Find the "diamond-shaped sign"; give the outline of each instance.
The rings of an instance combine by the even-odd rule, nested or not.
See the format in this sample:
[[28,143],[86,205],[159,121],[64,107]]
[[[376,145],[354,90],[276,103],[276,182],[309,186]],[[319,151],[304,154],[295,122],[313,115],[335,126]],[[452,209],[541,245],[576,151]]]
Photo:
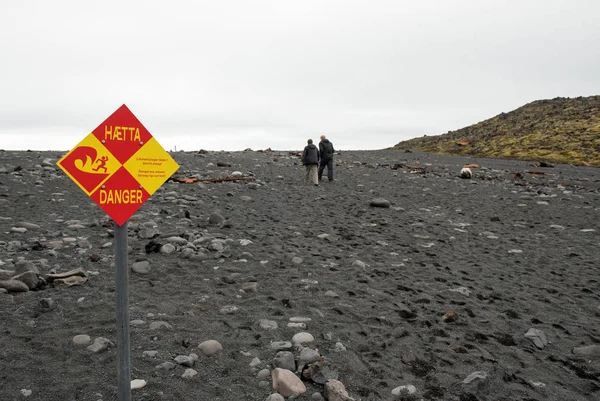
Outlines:
[[178,169],[178,165],[126,106],[122,105],[118,110],[61,159],[56,164],[121,227],[159,187]]

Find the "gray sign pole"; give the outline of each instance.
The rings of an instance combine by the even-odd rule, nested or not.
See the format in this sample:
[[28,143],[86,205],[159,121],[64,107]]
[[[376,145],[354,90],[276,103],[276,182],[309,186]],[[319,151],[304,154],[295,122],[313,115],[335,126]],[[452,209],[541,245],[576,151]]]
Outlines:
[[127,238],[127,221],[122,226],[118,226],[115,222],[115,260],[116,300],[117,343],[118,373],[118,401],[131,401],[131,395],[130,357],[129,308],[128,267]]

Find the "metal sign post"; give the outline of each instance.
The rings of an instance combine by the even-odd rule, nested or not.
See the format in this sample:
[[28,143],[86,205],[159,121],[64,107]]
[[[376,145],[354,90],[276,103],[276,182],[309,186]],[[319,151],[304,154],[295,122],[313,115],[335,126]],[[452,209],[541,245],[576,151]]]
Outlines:
[[116,292],[116,312],[117,334],[118,377],[118,401],[131,401],[130,346],[130,337],[129,330],[130,326],[129,313],[128,263],[127,244],[127,221],[121,226],[115,223],[115,270]]
[[115,264],[118,379],[118,401],[131,401],[131,373],[129,319],[128,259],[127,250],[127,221],[170,176],[180,167],[129,109],[126,105],[122,105],[101,124],[88,135],[74,148],[57,162],[58,166],[96,203],[115,221]]

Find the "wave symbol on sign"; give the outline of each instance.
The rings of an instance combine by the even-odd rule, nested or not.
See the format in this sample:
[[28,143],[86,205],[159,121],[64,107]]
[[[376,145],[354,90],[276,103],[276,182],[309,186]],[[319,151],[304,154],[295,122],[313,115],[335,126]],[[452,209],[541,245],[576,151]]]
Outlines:
[[106,163],[109,160],[107,156],[98,157],[98,153],[95,148],[86,146],[81,146],[76,148],[63,159],[61,163],[62,167],[89,193],[99,186],[109,175],[107,172]]

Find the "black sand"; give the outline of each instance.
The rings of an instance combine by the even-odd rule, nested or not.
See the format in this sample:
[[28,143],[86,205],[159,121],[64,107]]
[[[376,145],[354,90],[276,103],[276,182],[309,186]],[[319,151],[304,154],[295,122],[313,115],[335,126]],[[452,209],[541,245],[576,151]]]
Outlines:
[[[594,400],[600,398],[600,355],[574,355],[573,348],[600,343],[599,219],[600,197],[600,169],[568,166],[537,168],[526,162],[464,158],[392,151],[356,151],[336,156],[336,181],[315,187],[303,185],[303,168],[287,152],[191,153],[173,153],[181,168],[176,176],[223,177],[236,170],[254,176],[261,185],[245,182],[186,184],[167,182],[129,222],[130,261],[149,260],[151,273],[130,275],[130,316],[145,323],[131,326],[132,379],[145,379],[149,385],[133,393],[136,400],[264,400],[274,390],[262,387],[248,363],[257,356],[267,368],[277,352],[270,349],[271,341],[289,341],[298,330],[285,326],[291,316],[311,317],[306,330],[315,336],[314,348],[333,363],[351,396],[357,400],[391,400],[394,387],[410,384],[416,386],[415,400]],[[24,400],[21,389],[31,389],[30,400],[116,400],[116,347],[97,354],[71,343],[75,335],[86,334],[115,341],[113,248],[101,246],[113,240],[105,213],[57,168],[39,168],[45,158],[55,164],[62,152],[4,152],[0,155],[0,218],[0,269],[14,270],[18,258],[33,262],[42,275],[53,269],[62,272],[80,267],[92,272],[86,284],[65,288],[51,285],[39,291],[0,295],[0,400]],[[157,243],[166,244],[166,237],[231,239],[222,251],[203,249],[207,241],[186,257],[179,244],[174,254],[146,253],[143,222],[157,222]],[[200,374],[191,380],[182,379],[183,367],[158,372],[154,366],[192,352],[201,356],[193,367]],[[219,341],[224,349],[216,358],[199,355],[198,343],[211,339]],[[549,343],[541,350],[523,335],[531,328],[542,330]],[[471,180],[457,178],[463,163],[480,163]],[[216,211],[231,222],[231,228],[208,223],[209,216]],[[297,399],[308,400],[324,386],[305,380],[308,391]],[[278,330],[262,330],[255,324],[260,318],[277,321]],[[391,202],[391,208],[372,208],[369,201],[380,196]],[[10,231],[24,221],[41,226],[23,233]],[[171,329],[149,330],[150,322],[167,321]],[[463,383],[472,372],[485,372],[485,378]],[[457,313],[456,322],[444,322],[444,315],[451,310]],[[233,315],[219,312],[228,304],[239,308]],[[51,298],[56,304],[50,309],[40,304],[41,298]],[[258,292],[241,289],[250,282],[258,282]],[[399,163],[425,168],[425,172],[404,167],[390,168]],[[68,228],[68,220],[80,220],[83,228]],[[345,346],[347,351],[333,352],[337,341]],[[514,172],[522,172],[524,181],[514,182]],[[155,358],[142,355],[147,350],[159,351]],[[218,161],[231,163],[233,167],[216,167]],[[304,259],[299,265],[292,262],[294,256]],[[241,246],[243,238],[253,243]]]

